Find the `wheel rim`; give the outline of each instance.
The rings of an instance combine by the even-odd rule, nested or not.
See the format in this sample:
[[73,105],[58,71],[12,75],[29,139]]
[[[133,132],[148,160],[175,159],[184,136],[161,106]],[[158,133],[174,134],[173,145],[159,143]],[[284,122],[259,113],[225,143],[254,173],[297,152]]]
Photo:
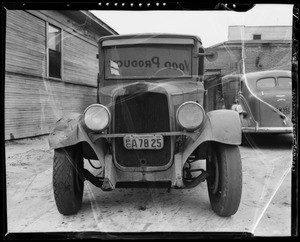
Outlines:
[[212,181],[210,186],[209,187],[211,190],[212,194],[216,194],[218,192],[219,178],[219,168],[218,161],[217,157],[215,153],[212,154],[212,159],[209,161],[211,166],[210,173],[211,171],[211,175],[210,175],[212,179],[210,180]]

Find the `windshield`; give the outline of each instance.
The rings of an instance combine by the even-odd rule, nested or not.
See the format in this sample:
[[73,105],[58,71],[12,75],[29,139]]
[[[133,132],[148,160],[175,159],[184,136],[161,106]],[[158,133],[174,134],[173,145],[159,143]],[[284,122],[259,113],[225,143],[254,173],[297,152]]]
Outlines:
[[129,79],[152,78],[166,78],[187,76],[191,76],[191,70],[192,46],[186,45],[159,45],[145,46],[113,46],[104,49],[105,61],[105,79]]

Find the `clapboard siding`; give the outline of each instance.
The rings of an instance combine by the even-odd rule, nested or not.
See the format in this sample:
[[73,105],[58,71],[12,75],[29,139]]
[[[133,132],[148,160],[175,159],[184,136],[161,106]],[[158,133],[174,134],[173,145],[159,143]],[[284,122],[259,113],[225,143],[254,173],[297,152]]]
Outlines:
[[[68,17],[63,15],[60,11],[31,11],[9,10],[7,12],[5,75],[5,140],[30,137],[49,133],[58,119],[73,112],[83,112],[87,106],[96,102],[97,87],[98,61],[96,57],[97,51],[97,44],[94,39],[90,39],[77,29],[73,29],[67,24],[76,26],[74,18],[69,22]],[[48,23],[57,26],[62,29],[62,79],[48,78],[47,73],[47,27]],[[96,36],[100,36],[97,31]]]
[[96,57],[97,51],[97,46],[84,41],[78,38],[74,35],[68,33],[64,33],[63,46],[63,61],[64,75],[64,79],[71,82],[90,85],[96,87],[97,85],[98,61]]
[[45,22],[23,11],[17,10],[11,10],[7,12],[6,44],[6,66],[5,64],[6,71],[24,74],[38,75],[39,76],[45,75],[46,55],[46,49]]
[[[54,82],[50,80],[46,80],[36,77],[36,78],[17,75],[6,75],[5,92],[5,139],[27,137],[49,133],[55,122],[61,117],[70,112],[82,112],[89,105],[96,101],[96,89],[92,87],[80,86],[63,82]],[[9,90],[18,90],[13,92]]]

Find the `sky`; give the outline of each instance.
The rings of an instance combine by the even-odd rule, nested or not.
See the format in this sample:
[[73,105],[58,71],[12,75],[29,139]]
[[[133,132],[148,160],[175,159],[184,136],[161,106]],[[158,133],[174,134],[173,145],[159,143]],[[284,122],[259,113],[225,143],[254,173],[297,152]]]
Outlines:
[[158,10],[146,11],[115,11],[111,10],[103,11],[90,11],[96,16],[120,34],[151,33],[166,33],[185,34],[198,35],[201,39],[204,47],[208,47],[228,40],[228,26],[233,25],[258,26],[292,26],[292,20],[293,4],[257,4],[252,9],[247,12],[219,11],[187,11],[183,10],[177,11],[162,11]]

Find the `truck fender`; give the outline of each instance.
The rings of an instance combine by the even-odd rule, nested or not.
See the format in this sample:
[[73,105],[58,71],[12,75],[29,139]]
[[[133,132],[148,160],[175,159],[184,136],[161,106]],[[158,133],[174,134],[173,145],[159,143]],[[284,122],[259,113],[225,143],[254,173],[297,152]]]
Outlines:
[[55,149],[75,145],[81,142],[87,142],[95,152],[99,160],[100,161],[104,161],[106,148],[105,147],[105,143],[103,139],[99,139],[94,142],[92,142],[86,131],[83,126],[82,119],[82,115],[79,113],[72,113],[74,114],[60,118],[55,124],[49,135],[48,141],[50,149]]
[[187,159],[194,151],[198,147],[205,141],[213,141],[226,144],[235,145],[240,145],[242,136],[241,124],[239,116],[236,111],[230,110],[220,109],[222,110],[216,110],[208,112],[205,122],[198,137],[193,139],[192,138],[188,138],[185,144],[183,151],[183,164]]

